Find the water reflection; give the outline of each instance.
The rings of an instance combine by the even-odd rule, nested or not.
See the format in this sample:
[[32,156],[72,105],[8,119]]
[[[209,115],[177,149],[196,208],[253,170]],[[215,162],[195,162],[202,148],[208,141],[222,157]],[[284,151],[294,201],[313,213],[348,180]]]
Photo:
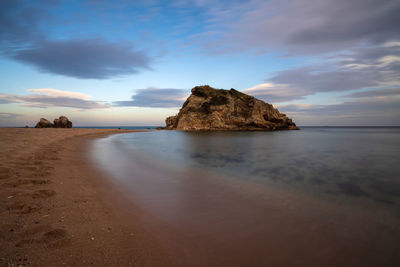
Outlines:
[[[178,255],[173,256],[182,260],[182,267],[194,262],[201,266],[254,266],[266,261],[272,266],[308,266],[343,266],[387,266],[400,261],[396,248],[400,242],[398,210],[400,206],[400,181],[398,175],[400,168],[399,150],[400,146],[400,129],[339,129],[311,128],[298,131],[276,132],[203,132],[197,133],[170,131],[161,131],[115,135],[94,141],[92,155],[95,160],[139,207],[157,219],[145,221],[156,224],[157,234],[168,247],[177,247]],[[321,249],[322,243],[325,253],[315,253]],[[343,251],[351,251],[351,255],[344,255]]]
[[299,131],[273,132],[193,132],[161,131],[121,135],[113,137],[126,149],[133,151],[139,151],[180,164],[223,174],[233,178],[251,181],[259,183],[270,183],[323,193],[355,197],[362,197],[390,202],[399,202],[400,190],[400,181],[398,173],[400,173],[400,128],[372,128],[368,129],[350,128],[306,128]]

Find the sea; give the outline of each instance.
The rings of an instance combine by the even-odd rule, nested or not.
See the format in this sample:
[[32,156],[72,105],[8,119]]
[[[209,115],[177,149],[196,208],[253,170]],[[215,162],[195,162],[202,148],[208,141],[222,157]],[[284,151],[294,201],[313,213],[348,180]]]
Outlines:
[[[127,129],[150,129],[150,131],[114,135],[93,141],[90,157],[109,178],[114,185],[119,188],[154,221],[159,221],[152,227],[160,229],[172,229],[166,233],[161,231],[167,245],[181,251],[183,266],[193,261],[204,262],[203,266],[232,264],[265,266],[264,263],[297,266],[312,264],[325,266],[396,266],[400,261],[400,127],[301,127],[300,131],[248,132],[191,132],[159,130],[145,126],[141,127],[115,127]],[[316,253],[322,246],[326,247],[320,254]],[[291,261],[286,257],[287,253],[292,253]],[[275,251],[272,256],[265,251]],[[275,252],[277,243],[281,248]],[[193,246],[193,239],[197,240]]]

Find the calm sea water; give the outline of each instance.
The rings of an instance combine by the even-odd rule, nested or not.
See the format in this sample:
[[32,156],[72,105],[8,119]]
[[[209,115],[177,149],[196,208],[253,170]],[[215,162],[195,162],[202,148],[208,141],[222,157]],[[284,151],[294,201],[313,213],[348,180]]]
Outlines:
[[121,157],[127,157],[123,154],[128,150],[144,155],[145,154],[171,161],[184,166],[188,166],[223,174],[233,179],[240,179],[299,190],[307,190],[311,193],[317,193],[357,198],[371,199],[382,203],[400,205],[400,128],[330,128],[306,127],[299,131],[263,132],[195,132],[161,131],[116,135],[102,141],[118,144]]
[[96,129],[119,129],[136,130],[156,129],[159,126],[81,126],[75,127],[74,125],[74,128],[79,128]]
[[[179,266],[237,266],[399,266],[398,245],[400,241],[400,128],[319,128],[313,127],[295,131],[267,132],[203,132],[151,131],[114,135],[94,141],[91,155],[96,164],[100,166],[124,196],[133,201],[132,205],[141,209],[140,218],[170,251]],[[124,205],[124,213],[130,205]]]

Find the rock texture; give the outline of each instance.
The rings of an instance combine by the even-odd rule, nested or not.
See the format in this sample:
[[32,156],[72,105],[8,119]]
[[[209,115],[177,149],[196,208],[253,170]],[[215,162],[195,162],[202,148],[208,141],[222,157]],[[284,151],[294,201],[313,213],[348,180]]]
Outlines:
[[72,128],[72,123],[68,118],[64,116],[60,116],[59,119],[54,119],[54,124],[44,118],[41,118],[39,122],[36,124],[35,128]]
[[191,91],[192,93],[185,102],[177,115],[166,118],[166,125],[165,129],[190,130],[194,131],[199,130],[295,130],[299,129],[293,121],[284,114],[281,113],[271,105],[253,97],[233,89],[227,90],[215,89],[207,85],[205,86],[196,86]]
[[54,119],[54,128],[72,128],[72,122],[68,120],[68,118],[64,116],[60,116],[59,119]]
[[44,118],[41,118],[39,122],[36,124],[35,128],[53,128],[54,125],[51,122]]

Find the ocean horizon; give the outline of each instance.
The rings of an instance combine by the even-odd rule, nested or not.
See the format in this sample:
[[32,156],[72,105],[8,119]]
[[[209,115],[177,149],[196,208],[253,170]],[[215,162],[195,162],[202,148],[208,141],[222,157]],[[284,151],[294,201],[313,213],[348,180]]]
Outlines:
[[[119,129],[117,128],[126,129],[155,129],[158,127],[162,127],[164,126],[156,125],[151,125],[143,126],[139,125],[135,126],[136,125],[130,126],[122,125],[120,126],[75,126],[72,128],[79,128],[100,129]],[[400,126],[359,126],[355,125],[345,126],[306,126],[299,125],[300,130],[302,128],[400,128]]]

